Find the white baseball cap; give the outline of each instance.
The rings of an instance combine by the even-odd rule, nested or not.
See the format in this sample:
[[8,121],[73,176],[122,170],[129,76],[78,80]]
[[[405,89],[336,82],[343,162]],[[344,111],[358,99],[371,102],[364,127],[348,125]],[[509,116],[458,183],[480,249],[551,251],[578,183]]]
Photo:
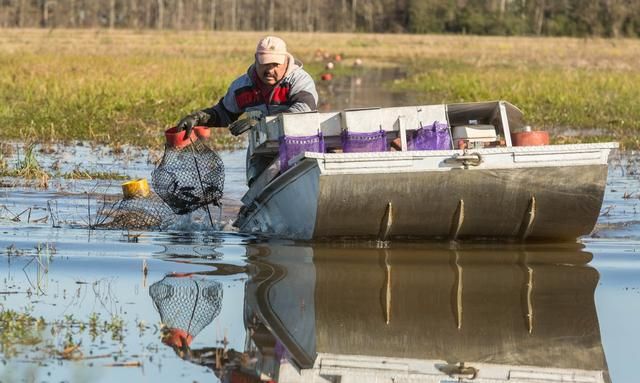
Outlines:
[[256,60],[261,64],[267,64],[272,63],[283,64],[289,55],[287,51],[286,43],[280,38],[273,36],[267,36],[260,40],[256,48]]

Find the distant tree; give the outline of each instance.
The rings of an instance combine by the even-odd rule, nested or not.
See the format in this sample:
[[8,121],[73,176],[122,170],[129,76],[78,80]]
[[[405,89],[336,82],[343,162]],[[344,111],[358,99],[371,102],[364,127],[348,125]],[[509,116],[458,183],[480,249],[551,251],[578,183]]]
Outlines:
[[640,7],[637,0],[604,0],[603,4],[604,6],[605,16],[604,20],[606,24],[605,29],[606,27],[607,34],[613,37],[620,37],[625,30],[627,25],[631,24],[634,16],[637,19],[640,15],[638,11]]
[[441,33],[447,31],[445,27],[447,26],[448,16],[450,9],[455,5],[450,2],[445,2],[434,0],[410,0],[408,10],[408,31],[415,33]]
[[324,0],[98,0],[0,0],[0,27],[84,27],[180,29],[298,31],[448,33],[465,33],[497,35],[520,35],[524,34],[547,35],[624,37],[640,35],[640,0]]
[[157,0],[157,13],[156,28],[162,30],[164,27],[164,0]]

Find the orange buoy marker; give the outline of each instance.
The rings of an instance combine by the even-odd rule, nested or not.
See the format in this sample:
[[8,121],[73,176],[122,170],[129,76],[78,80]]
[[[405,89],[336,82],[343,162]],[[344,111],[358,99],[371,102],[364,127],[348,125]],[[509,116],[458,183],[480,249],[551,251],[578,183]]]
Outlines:
[[549,137],[548,132],[542,131],[526,131],[522,132],[511,133],[512,143],[513,146],[534,146],[549,145]]

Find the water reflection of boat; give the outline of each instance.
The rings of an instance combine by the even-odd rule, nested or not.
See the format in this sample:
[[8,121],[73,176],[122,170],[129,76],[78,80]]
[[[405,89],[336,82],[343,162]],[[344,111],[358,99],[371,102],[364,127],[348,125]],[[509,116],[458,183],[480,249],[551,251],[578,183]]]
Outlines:
[[257,366],[281,382],[324,381],[435,382],[472,379],[476,382],[523,381],[603,382],[609,380],[594,303],[594,291],[599,277],[597,271],[585,264],[591,259],[591,254],[572,248],[537,247],[498,249],[481,247],[452,250],[444,248],[419,251],[408,248],[381,249],[341,249],[327,246],[310,247],[258,246],[251,248],[254,254],[245,302],[246,322],[252,336],[247,349],[259,354],[262,361]]

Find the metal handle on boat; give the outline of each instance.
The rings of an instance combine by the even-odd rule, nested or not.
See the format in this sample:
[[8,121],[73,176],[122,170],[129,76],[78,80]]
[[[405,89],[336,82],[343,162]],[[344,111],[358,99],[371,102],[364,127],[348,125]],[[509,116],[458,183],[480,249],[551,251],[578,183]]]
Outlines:
[[466,366],[464,362],[453,364],[448,364],[436,365],[437,369],[455,379],[465,379],[472,380],[476,379],[479,371],[477,368],[470,366]]
[[444,161],[447,163],[461,163],[466,169],[470,166],[476,166],[480,165],[483,161],[482,155],[476,152],[474,153],[466,153],[466,152],[462,154],[457,154],[452,157]]

